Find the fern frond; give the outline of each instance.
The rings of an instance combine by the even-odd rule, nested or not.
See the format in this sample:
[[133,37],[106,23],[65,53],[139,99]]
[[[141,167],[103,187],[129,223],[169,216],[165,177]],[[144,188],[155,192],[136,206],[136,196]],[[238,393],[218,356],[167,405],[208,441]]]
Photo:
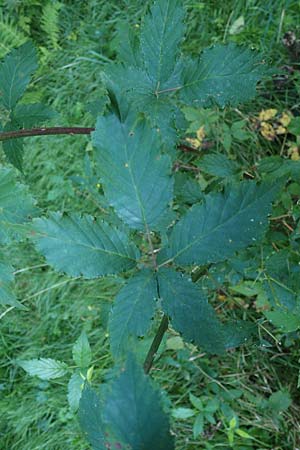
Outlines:
[[27,39],[25,35],[6,17],[0,12],[0,59],[4,57],[13,47],[18,47],[24,43]]
[[41,21],[41,29],[45,32],[48,43],[49,46],[55,49],[59,49],[59,31],[60,33],[59,24],[59,12],[62,6],[62,4],[58,2],[54,1],[50,1],[44,6]]

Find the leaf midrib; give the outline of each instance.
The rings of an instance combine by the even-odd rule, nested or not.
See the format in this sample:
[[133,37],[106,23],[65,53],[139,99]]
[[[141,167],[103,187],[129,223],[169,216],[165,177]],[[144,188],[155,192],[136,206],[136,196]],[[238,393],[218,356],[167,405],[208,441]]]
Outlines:
[[[261,200],[266,196],[270,194],[270,191],[266,191],[261,197],[257,198],[252,202],[247,204],[247,208],[241,209],[242,204],[241,203],[240,207],[235,215],[230,216],[230,218],[226,220],[212,229],[210,229],[208,233],[203,234],[198,238],[194,240],[185,247],[179,251],[171,258],[162,263],[159,267],[163,266],[168,263],[173,261],[184,252],[188,250],[196,244],[198,243],[209,235],[214,233],[233,219],[237,217],[241,214],[246,210],[251,208],[257,201]],[[228,196],[227,201],[229,198]]]

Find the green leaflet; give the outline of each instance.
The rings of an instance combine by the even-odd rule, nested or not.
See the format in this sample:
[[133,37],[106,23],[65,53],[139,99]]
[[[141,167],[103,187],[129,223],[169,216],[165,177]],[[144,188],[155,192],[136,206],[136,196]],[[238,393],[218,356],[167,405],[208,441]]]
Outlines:
[[174,71],[179,51],[179,45],[183,37],[185,29],[183,24],[183,20],[185,13],[180,0],[157,0],[151,8],[150,12],[145,18],[142,28],[140,40],[141,44],[141,50],[143,57],[143,66],[150,79],[154,81],[156,89],[162,88],[165,82],[170,79]]
[[104,426],[102,419],[102,415],[103,405],[95,391],[91,389],[87,384],[82,393],[79,405],[79,419],[81,427],[84,433],[86,438],[89,442],[94,450],[107,450],[107,443]]
[[41,359],[23,360],[19,360],[18,365],[24,369],[30,376],[36,376],[43,380],[47,380],[59,378],[67,374],[67,365],[63,362],[49,358],[39,358]]
[[63,216],[58,213],[52,213],[49,219],[36,219],[34,222],[34,228],[37,233],[34,238],[38,249],[45,256],[47,260],[56,270],[65,272],[71,276],[78,276],[82,275],[86,278],[93,278],[104,275],[118,273],[133,268],[136,264],[139,253],[134,244],[130,242],[129,236],[123,231],[116,229],[104,222],[94,220],[92,216],[85,215],[81,217],[77,214],[73,214],[69,216]]
[[0,66],[0,101],[6,108],[10,110],[14,108],[16,104],[23,94],[30,80],[30,77],[37,67],[37,61],[36,52],[33,46],[30,42],[26,42],[26,43],[9,53],[4,59]]
[[14,279],[13,267],[11,266],[4,260],[0,260],[0,305],[8,305],[17,307],[21,307],[23,308],[22,304],[17,301],[13,288],[12,283]]
[[271,210],[271,203],[274,199],[281,186],[281,182],[256,184],[252,182],[246,181],[228,187],[224,194],[210,194],[205,197],[205,202],[192,207],[186,214],[174,227],[170,235],[168,248],[162,251],[159,257],[159,262],[173,261],[180,265],[199,264],[204,264],[221,261],[231,256],[237,251],[253,243],[263,235],[268,222],[267,218]]
[[116,44],[115,48],[117,52],[118,56],[117,60],[122,61],[125,65],[132,66],[137,66],[141,65],[141,56],[139,46],[139,41],[137,35],[137,30],[132,28],[130,24],[126,22],[119,22],[117,25],[117,33]]
[[[21,137],[17,139],[12,139],[4,141],[2,143],[3,150],[8,161],[15,167],[22,172],[23,161],[24,145],[24,141]],[[19,124],[13,119],[7,123],[4,129],[5,132],[10,131],[14,131],[19,128]]]
[[[33,126],[42,125],[47,121],[57,116],[57,113],[46,105],[39,103],[34,103],[32,104],[23,104],[17,105],[13,112],[12,116],[14,121],[22,128],[29,128]],[[16,129],[16,126],[13,127]]]
[[105,422],[109,424],[114,433],[115,438],[119,439],[126,444],[133,450],[174,450],[173,439],[169,432],[169,427],[168,418],[162,410],[160,405],[161,401],[160,394],[153,387],[149,379],[143,372],[142,369],[131,356],[127,361],[125,369],[121,374],[117,380],[112,383],[110,392],[106,398],[103,415]]
[[72,351],[73,360],[78,367],[82,369],[87,369],[90,364],[92,359],[92,355],[91,350],[87,336],[85,332],[83,331],[73,346]]
[[150,323],[155,311],[157,292],[156,279],[152,270],[144,269],[130,279],[126,285],[119,292],[115,300],[114,306],[111,312],[109,324],[109,329],[111,348],[114,357],[118,358],[123,355],[128,348],[129,344],[129,340],[131,336],[135,337],[144,336],[149,329]]
[[15,231],[13,226],[23,224],[28,221],[37,211],[35,207],[32,197],[28,194],[27,190],[23,185],[16,183],[15,176],[11,170],[2,168],[0,171],[0,242],[1,244],[10,242],[11,238],[17,238],[20,236]]
[[115,116],[111,116],[98,118],[96,130],[93,134],[93,142],[97,150],[97,169],[104,187],[105,196],[118,215],[132,228],[146,231],[159,225],[161,219],[168,209],[168,203],[172,200],[173,188],[173,179],[171,175],[171,162],[169,157],[160,153],[160,141],[156,131],[151,129],[145,122],[139,123],[133,128],[121,123]]
[[150,380],[144,373],[142,369],[130,355],[119,376],[103,388],[99,396],[87,384],[82,394],[79,409],[79,418],[81,426],[88,440],[94,450],[104,450],[110,447],[131,450],[174,450],[174,443],[169,431],[169,423],[166,414],[162,411],[160,394],[153,386]]
[[199,165],[201,170],[212,175],[220,177],[232,177],[235,175],[237,175],[240,169],[238,165],[235,161],[231,160],[224,155],[220,153],[213,153],[209,154],[206,154],[200,161]]
[[162,307],[166,314],[171,317],[171,322],[174,329],[182,333],[184,339],[194,343],[210,353],[222,354],[225,350],[225,337],[222,323],[218,319],[214,310],[201,290],[187,277],[171,269],[164,268],[158,271],[159,288],[160,296],[162,300]]
[[68,383],[68,394],[67,394],[69,406],[71,410],[71,411],[76,412],[78,409],[80,400],[84,386],[84,380],[81,374],[76,372],[72,374]]
[[261,79],[266,70],[262,64],[260,56],[247,48],[239,47],[232,43],[225,45],[217,45],[209,49],[205,50],[198,61],[191,60],[186,62],[182,74],[182,87],[180,91],[180,97],[183,102],[190,104],[197,104],[203,106],[209,106],[214,102],[223,107],[229,104],[234,105],[240,102],[245,102],[255,96],[256,83]]
[[255,330],[255,326],[245,321],[234,322],[230,321],[224,324],[220,322],[213,308],[208,302],[206,297],[202,290],[187,277],[169,268],[161,268],[158,273],[159,291],[163,310],[171,319],[172,326],[181,333],[184,339],[195,344],[211,354],[222,354],[228,349],[236,347],[246,342]]

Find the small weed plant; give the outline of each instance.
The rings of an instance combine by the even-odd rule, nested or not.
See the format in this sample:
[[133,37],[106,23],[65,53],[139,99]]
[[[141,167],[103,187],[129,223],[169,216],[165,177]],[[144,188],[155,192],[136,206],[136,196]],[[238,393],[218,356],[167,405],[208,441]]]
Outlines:
[[[189,165],[183,166],[183,173],[177,161],[179,154],[199,154],[204,136],[200,126],[187,133],[188,118],[204,108],[234,106],[253,98],[259,81],[270,72],[261,56],[252,50],[232,44],[213,46],[194,59],[179,52],[185,35],[184,12],[180,0],[157,0],[151,7],[139,27],[122,29],[117,62],[107,65],[102,77],[108,95],[94,102],[92,109],[97,119],[95,128],[44,127],[46,122],[56,118],[56,113],[42,103],[27,103],[21,100],[38,63],[34,46],[29,41],[6,55],[0,66],[0,99],[1,139],[7,160],[21,172],[24,155],[23,140],[26,136],[57,134],[91,134],[97,187],[102,193],[103,207],[97,216],[86,215],[84,211],[69,213],[51,212],[41,218],[38,206],[24,185],[17,183],[13,169],[0,167],[0,240],[3,247],[13,241],[30,238],[49,265],[71,277],[96,278],[121,274],[125,281],[115,299],[109,316],[108,329],[111,351],[115,364],[99,390],[92,386],[92,357],[87,335],[83,332],[73,347],[74,368],[68,386],[68,400],[73,411],[79,410],[80,425],[93,449],[171,450],[176,447],[170,427],[165,398],[151,380],[149,374],[168,326],[185,341],[208,353],[220,355],[256,337],[257,327],[253,322],[222,318],[207,299],[218,288],[207,281],[206,273],[236,267],[240,277],[233,288],[242,295],[258,295],[271,305],[266,314],[286,331],[296,331],[300,324],[293,287],[297,282],[294,276],[290,289],[270,277],[257,284],[245,275],[248,254],[259,253],[267,228],[272,205],[293,171],[299,170],[299,161],[289,160],[279,167],[275,159],[265,160],[261,174],[249,177],[241,172],[234,161],[219,153],[212,152],[199,159],[199,168],[224,178],[224,184],[215,183],[208,193],[188,171]],[[202,400],[190,394],[191,408],[179,408],[172,414],[176,418],[195,417],[194,438],[202,434],[204,422],[214,423],[214,415],[220,406],[220,399]],[[42,358],[17,362],[30,374],[49,381],[70,372],[65,363],[56,359]],[[4,256],[0,262],[0,303],[9,307],[24,307],[13,292],[13,269]],[[243,139],[243,121],[224,131],[235,133]],[[232,419],[228,433],[248,436]],[[147,336],[155,336],[146,351]]]

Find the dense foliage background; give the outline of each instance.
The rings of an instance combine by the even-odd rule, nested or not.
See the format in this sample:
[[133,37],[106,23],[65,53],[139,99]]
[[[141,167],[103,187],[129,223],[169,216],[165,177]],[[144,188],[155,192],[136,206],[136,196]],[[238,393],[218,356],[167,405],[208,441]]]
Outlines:
[[[175,418],[173,428],[179,449],[221,448],[248,449],[297,449],[300,445],[299,382],[299,331],[290,332],[273,316],[273,326],[265,313],[266,301],[252,284],[237,284],[238,268],[233,269],[231,279],[223,279],[221,266],[217,274],[207,274],[209,281],[218,279],[213,302],[218,311],[224,315],[247,318],[258,322],[260,336],[254,344],[227,353],[225,357],[208,357],[170,332],[161,347],[159,363],[155,367],[154,376],[168,393]],[[100,383],[111,364],[106,333],[107,314],[113,297],[123,283],[121,278],[85,281],[66,278],[50,269],[27,241],[17,247],[11,246],[6,253],[16,269],[16,286],[18,298],[27,309],[21,310],[6,307],[1,309],[0,432],[0,447],[4,449],[40,450],[87,449],[78,427],[76,416],[68,407],[66,381],[49,382],[31,378],[15,363],[16,359],[51,357],[63,360],[72,368],[72,347],[82,330],[86,331],[92,347],[94,371],[93,380]],[[299,128],[288,129],[285,116],[298,117],[300,113],[300,95],[299,46],[288,47],[285,33],[292,32],[300,39],[300,3],[292,0],[278,1],[232,1],[185,2],[188,9],[188,32],[184,47],[185,52],[196,55],[205,47],[218,42],[237,42],[263,51],[266,60],[279,69],[273,78],[259,87],[260,95],[256,100],[240,108],[221,110],[214,108],[204,112],[187,107],[185,116],[189,123],[189,136],[203,125],[202,135],[190,145],[202,147],[198,155],[183,153],[177,165],[177,187],[178,207],[195,202],[194,179],[204,191],[223,183],[235,171],[246,178],[261,177],[271,171],[264,158],[278,155],[286,161],[299,161]],[[99,108],[105,94],[100,75],[101,70],[115,58],[122,31],[128,20],[132,28],[137,28],[148,5],[141,1],[42,2],[38,0],[19,1],[10,0],[1,2],[0,17],[0,58],[10,50],[31,38],[39,50],[40,68],[26,96],[26,101],[47,101],[60,115],[52,121],[54,125],[93,126],[95,105]],[[101,188],[94,177],[89,158],[93,150],[87,137],[57,137],[27,139],[24,173],[18,176],[29,188],[44,210],[76,211],[94,214],[99,211]],[[263,268],[273,251],[281,256],[270,260],[274,269],[297,264],[299,259],[295,244],[299,235],[299,215],[300,180],[297,173],[283,192],[273,212],[271,231],[267,237],[269,244],[259,255],[245,254],[245,264],[250,272],[258,260]],[[206,168],[200,163],[203,152],[209,155],[212,149],[227,157],[231,164],[224,167],[206,159]],[[196,411],[200,411],[204,425],[202,437],[192,437]],[[201,267],[193,274],[196,280],[201,272]],[[272,159],[272,164],[278,164],[278,159]],[[201,396],[202,404],[196,401]]]

